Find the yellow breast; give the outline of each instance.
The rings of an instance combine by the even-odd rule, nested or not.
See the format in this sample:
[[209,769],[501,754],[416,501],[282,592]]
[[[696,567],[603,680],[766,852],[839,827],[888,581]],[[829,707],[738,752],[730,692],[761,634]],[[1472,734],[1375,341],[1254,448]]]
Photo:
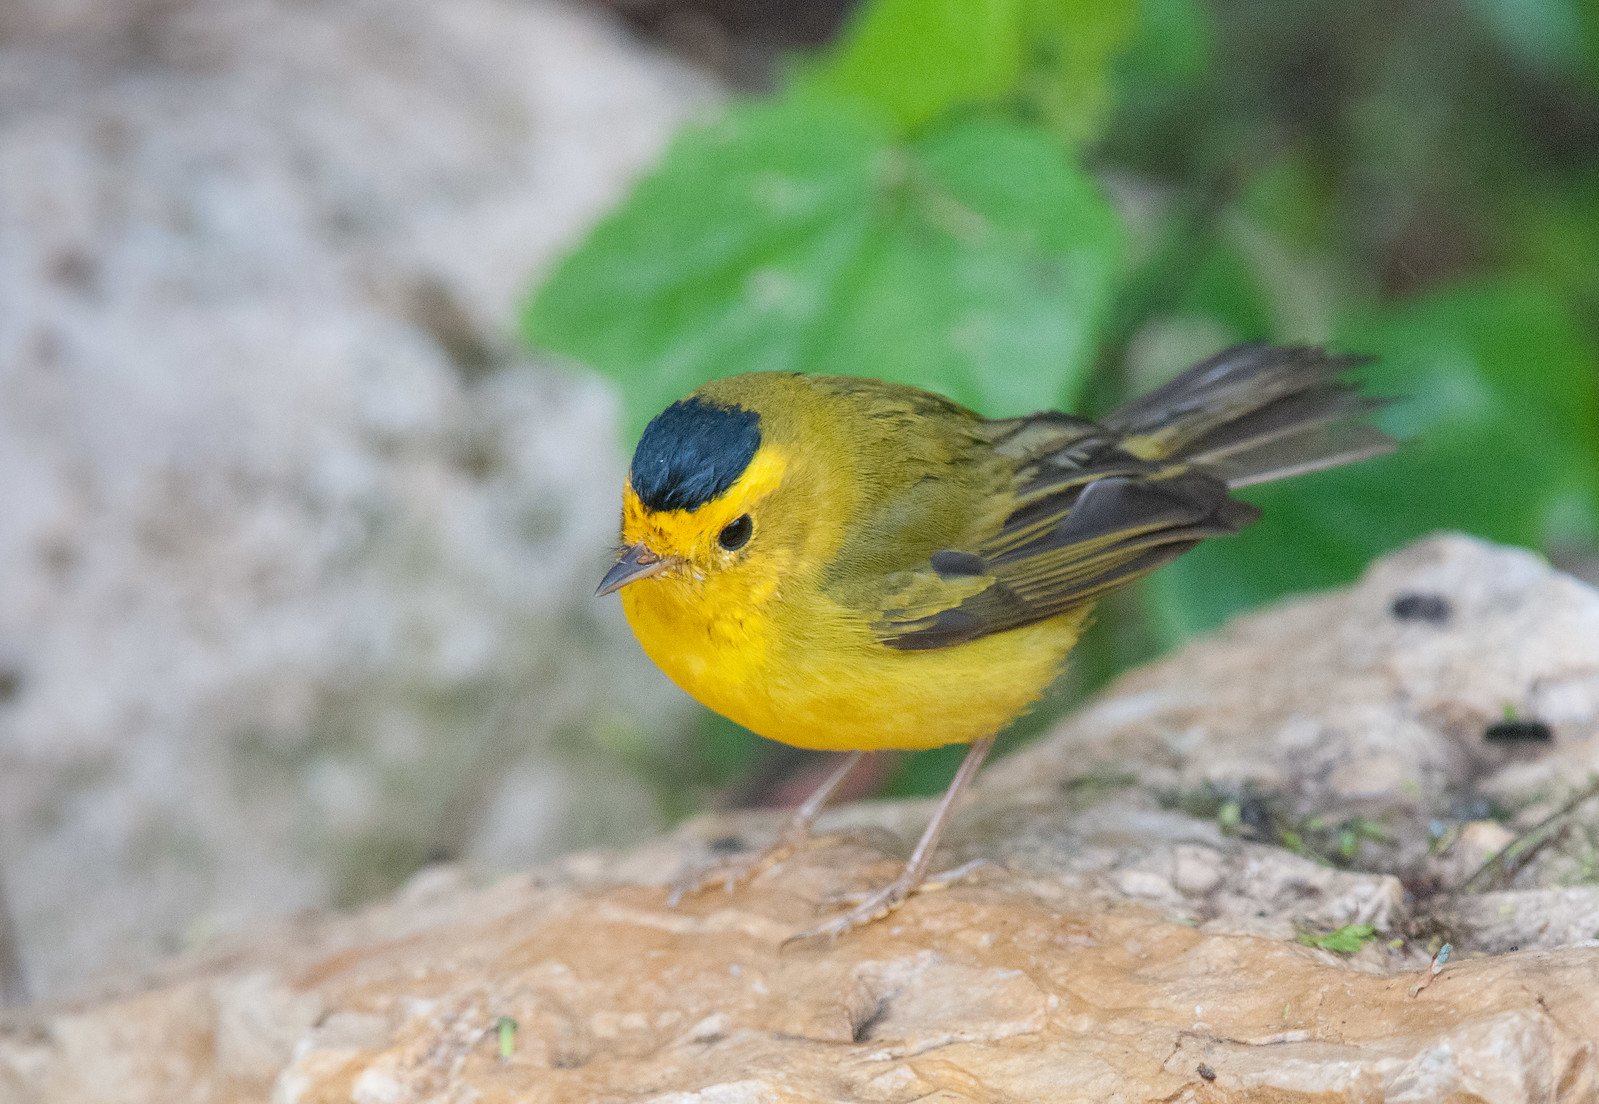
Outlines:
[[917,749],[971,741],[994,734],[1035,702],[1055,677],[1087,618],[1088,609],[941,650],[899,651],[877,643],[864,617],[833,605],[818,594],[778,596],[759,607],[716,593],[719,588],[702,580],[665,578],[643,580],[622,590],[623,609],[645,652],[674,682],[706,706],[765,737],[801,747],[836,750]]

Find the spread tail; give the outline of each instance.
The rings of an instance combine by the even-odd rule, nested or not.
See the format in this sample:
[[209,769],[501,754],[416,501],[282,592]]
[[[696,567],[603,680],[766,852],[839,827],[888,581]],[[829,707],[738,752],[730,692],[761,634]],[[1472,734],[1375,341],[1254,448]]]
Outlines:
[[1358,417],[1386,405],[1389,400],[1362,396],[1340,377],[1371,359],[1352,355],[1331,355],[1313,346],[1271,346],[1257,343],[1232,347],[1204,361],[1105,418],[1102,424],[1122,438],[1121,447],[1142,459],[1177,459],[1224,480],[1231,489],[1346,464],[1391,451],[1397,442]]

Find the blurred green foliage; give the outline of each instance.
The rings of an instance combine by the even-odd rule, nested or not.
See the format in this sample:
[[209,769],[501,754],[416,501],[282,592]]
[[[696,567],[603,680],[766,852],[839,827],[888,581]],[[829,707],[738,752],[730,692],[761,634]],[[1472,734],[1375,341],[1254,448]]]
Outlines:
[[801,370],[877,376],[930,387],[981,409],[1028,409],[1071,402],[1094,361],[1098,324],[1109,307],[1119,269],[1121,230],[1115,212],[1065,147],[1035,128],[994,116],[964,118],[911,139],[855,100],[797,94],[784,102],[743,104],[714,125],[686,133],[626,206],[601,225],[533,302],[526,315],[529,332],[540,344],[579,358],[625,383],[631,431],[636,435],[650,416],[710,377],[750,370]]
[[[655,172],[559,267],[526,306],[525,335],[534,345],[588,363],[623,386],[630,432],[703,380],[742,370],[791,369],[872,375],[930,387],[996,417],[1052,406],[1101,413],[1227,343],[1250,339],[1314,341],[1376,355],[1370,389],[1403,398],[1378,419],[1408,444],[1395,456],[1248,492],[1266,518],[1238,539],[1210,542],[1105,609],[1044,718],[1131,663],[1279,595],[1349,582],[1372,557],[1435,529],[1457,529],[1593,563],[1599,527],[1599,6],[1585,0],[1446,0],[1429,6],[1374,0],[1217,0],[867,0],[827,52],[797,61],[784,92],[734,104],[719,121],[686,129]],[[751,756],[749,739],[721,727],[706,738],[704,778],[719,782]],[[906,762],[897,788],[912,793],[939,789],[954,763],[936,751]]]

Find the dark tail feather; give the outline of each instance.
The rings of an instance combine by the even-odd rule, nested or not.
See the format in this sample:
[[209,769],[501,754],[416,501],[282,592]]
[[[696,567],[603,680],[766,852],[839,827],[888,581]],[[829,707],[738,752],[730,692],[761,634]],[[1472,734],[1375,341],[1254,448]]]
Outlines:
[[1365,397],[1340,377],[1371,358],[1329,354],[1315,346],[1236,345],[1195,366],[1106,418],[1103,425],[1123,437],[1123,448],[1143,458],[1181,460],[1239,487],[1344,464],[1391,451],[1397,444],[1380,430],[1356,419],[1387,404],[1387,400]]

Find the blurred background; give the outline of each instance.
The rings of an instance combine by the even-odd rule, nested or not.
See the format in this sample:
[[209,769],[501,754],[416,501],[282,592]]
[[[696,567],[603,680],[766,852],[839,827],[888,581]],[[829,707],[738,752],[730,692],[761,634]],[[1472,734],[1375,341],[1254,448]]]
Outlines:
[[[700,810],[793,801],[821,764],[706,715],[663,680],[634,645],[615,604],[588,597],[608,558],[627,453],[647,418],[708,377],[756,368],[851,372],[928,386],[995,416],[1053,407],[1099,414],[1230,342],[1266,337],[1374,354],[1368,386],[1402,398],[1379,419],[1409,444],[1393,457],[1251,493],[1267,519],[1239,538],[1211,543],[1106,605],[1058,688],[1006,741],[1014,747],[1122,670],[1263,601],[1350,581],[1373,556],[1441,527],[1538,549],[1568,571],[1599,580],[1599,6],[1587,0],[1310,0],[604,0],[3,0],[0,4],[0,1002],[55,995],[268,916],[372,899],[432,861],[462,861],[485,873],[521,868],[577,847],[626,844]],[[953,772],[959,750],[880,758],[857,792],[934,793]]]

